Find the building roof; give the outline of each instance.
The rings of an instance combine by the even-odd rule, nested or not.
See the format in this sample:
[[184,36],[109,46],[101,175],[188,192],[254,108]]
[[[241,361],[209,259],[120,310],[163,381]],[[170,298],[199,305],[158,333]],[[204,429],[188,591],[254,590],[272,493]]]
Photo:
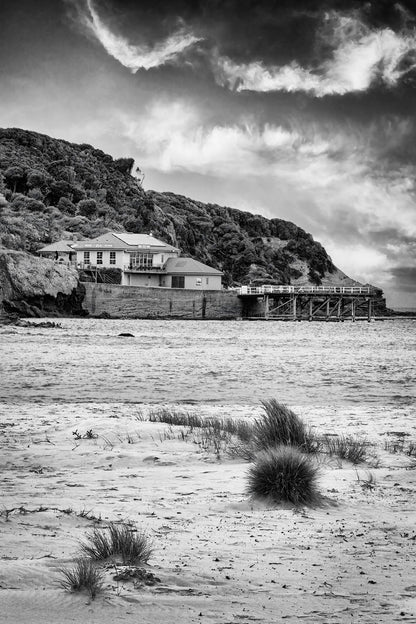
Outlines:
[[74,251],[71,246],[74,245],[75,241],[64,239],[66,240],[61,240],[46,246],[38,250],[38,253],[43,253],[64,252],[69,253]]
[[79,242],[73,245],[73,249],[79,251],[86,250],[115,249],[126,249],[130,251],[143,250],[168,252],[173,251],[178,251],[178,249],[148,234],[123,233],[115,232],[109,232],[93,239]]
[[165,270],[167,274],[184,274],[207,275],[222,275],[222,272],[198,261],[191,258],[181,257],[176,258],[169,258],[166,263]]

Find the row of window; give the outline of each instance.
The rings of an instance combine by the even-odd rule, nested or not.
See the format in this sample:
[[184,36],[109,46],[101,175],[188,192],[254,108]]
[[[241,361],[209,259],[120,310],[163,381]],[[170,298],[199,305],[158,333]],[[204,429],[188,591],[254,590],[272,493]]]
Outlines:
[[[153,254],[135,252],[130,254],[130,265],[133,267],[151,268],[153,265]],[[96,256],[96,265],[103,265],[103,251],[97,251]],[[111,266],[116,264],[116,251],[110,251],[110,258],[109,262]],[[90,252],[85,250],[84,255],[84,264],[90,264],[91,262]],[[162,254],[161,259],[162,265],[164,261],[164,257]]]
[[[96,264],[98,265],[102,265],[103,263],[103,252],[97,251]],[[116,252],[114,251],[110,251],[110,257],[109,261],[110,265],[115,265],[116,263]],[[84,255],[84,264],[89,264],[91,263],[90,256],[90,252],[85,250]]]
[[[130,264],[132,267],[149,268],[153,267],[153,254],[147,253],[136,252],[132,252],[130,255]],[[164,261],[164,257],[162,254],[161,260],[162,265]]]

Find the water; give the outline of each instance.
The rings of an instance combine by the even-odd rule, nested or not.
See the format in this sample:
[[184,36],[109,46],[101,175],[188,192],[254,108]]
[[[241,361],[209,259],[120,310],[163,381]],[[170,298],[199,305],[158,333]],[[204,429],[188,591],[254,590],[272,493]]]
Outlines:
[[[287,404],[307,407],[336,406],[411,406],[416,396],[415,362],[416,344],[416,321],[400,320],[366,323],[220,322],[62,319],[62,329],[1,327],[0,332],[0,401],[5,404],[140,403],[194,403],[207,405],[258,405],[261,399],[274,397]],[[133,338],[118,336],[122,331],[134,334]]]

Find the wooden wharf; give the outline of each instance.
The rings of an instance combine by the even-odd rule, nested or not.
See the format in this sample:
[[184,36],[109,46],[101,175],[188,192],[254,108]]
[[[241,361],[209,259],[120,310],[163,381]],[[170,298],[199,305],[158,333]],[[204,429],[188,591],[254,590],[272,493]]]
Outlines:
[[366,320],[370,322],[373,317],[374,300],[380,295],[380,290],[367,286],[305,286],[283,285],[264,285],[262,286],[243,286],[238,289],[238,297],[242,300],[243,308],[243,318],[274,320],[311,321],[323,321]]

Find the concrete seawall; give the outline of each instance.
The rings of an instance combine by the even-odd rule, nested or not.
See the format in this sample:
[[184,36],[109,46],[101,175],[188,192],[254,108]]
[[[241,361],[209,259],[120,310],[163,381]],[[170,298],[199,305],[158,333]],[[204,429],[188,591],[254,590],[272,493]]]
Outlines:
[[86,292],[82,307],[91,315],[98,316],[103,314],[118,318],[170,318],[193,319],[222,319],[237,318],[242,316],[242,306],[240,300],[235,292],[221,291],[201,291],[177,289],[138,287],[83,282]]

